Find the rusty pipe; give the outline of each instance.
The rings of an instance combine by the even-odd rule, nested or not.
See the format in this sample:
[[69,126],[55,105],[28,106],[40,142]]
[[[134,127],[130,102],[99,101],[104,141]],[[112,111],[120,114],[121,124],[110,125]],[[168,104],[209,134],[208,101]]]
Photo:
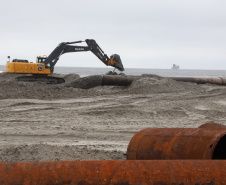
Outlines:
[[[97,86],[101,85],[104,86],[128,86],[135,80],[142,78],[142,77],[137,76],[133,76],[115,75],[93,75],[95,76],[91,76],[78,79],[71,83],[64,86],[68,87],[72,87],[70,86],[77,88],[88,89]],[[168,77],[168,78],[179,81],[190,82],[194,82],[199,84],[208,83],[216,84],[221,85],[226,85],[226,79],[220,78],[199,78],[179,77]]]
[[186,77],[168,77],[168,78],[178,81],[189,82],[193,82],[199,84],[207,84],[205,83],[213,84],[222,85],[226,85],[226,79],[224,78],[219,77],[213,78],[202,78]]
[[100,85],[105,86],[127,86],[131,84],[135,79],[138,79],[138,77],[132,76],[113,75],[112,75],[92,75],[94,76],[90,76],[77,79],[74,81],[70,83],[65,85],[67,87],[72,87],[76,88],[87,89],[95,87]]
[[197,128],[225,128],[226,130],[226,126],[218,123],[212,122],[208,122],[206,123],[201,125]]
[[0,163],[0,185],[33,184],[45,185],[43,184],[60,185],[66,184],[81,185],[99,184],[108,185],[128,185],[147,184],[154,185],[181,184],[186,185],[197,184],[201,185],[214,184],[221,184],[226,183],[226,161],[212,160],[155,160],[151,161],[69,161],[47,162],[34,162],[12,163]]
[[140,78],[136,76],[132,76],[116,75],[103,75],[102,81],[102,85],[105,86],[107,85],[112,86],[127,86],[131,84],[134,80],[138,79]]
[[[123,86],[127,86],[131,84],[134,80],[141,78],[141,77],[136,76],[132,76],[114,75],[104,75],[102,81],[102,85],[112,85]],[[221,85],[226,85],[226,79],[224,78],[219,77],[213,78],[203,78],[185,77],[168,77],[166,78],[172,79],[178,81],[189,82],[193,82],[199,84],[205,84],[207,83]]]
[[148,128],[143,130],[142,130],[134,135],[129,144],[127,150],[127,160],[148,160],[171,159],[226,159],[226,129],[214,129],[192,128]]

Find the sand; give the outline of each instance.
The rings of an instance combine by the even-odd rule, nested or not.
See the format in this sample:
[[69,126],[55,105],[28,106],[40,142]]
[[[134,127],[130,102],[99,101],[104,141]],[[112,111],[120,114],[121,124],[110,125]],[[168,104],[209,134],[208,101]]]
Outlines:
[[79,79],[80,84],[90,79],[88,78],[80,78],[75,74],[71,74],[64,76],[66,84],[50,85],[39,82],[19,82],[15,80],[16,75],[2,73],[0,76],[0,121],[1,125],[0,134],[0,162],[51,161],[94,160],[122,160],[126,159],[126,152],[128,144],[135,133],[145,128],[156,127],[197,127],[206,122],[213,121],[226,125],[226,87],[208,84],[202,85],[198,85],[194,83],[182,82],[178,82],[173,80],[152,75],[143,75],[128,87],[106,86],[102,86],[97,83],[94,86],[87,89],[76,88],[69,84],[76,84],[75,81]]

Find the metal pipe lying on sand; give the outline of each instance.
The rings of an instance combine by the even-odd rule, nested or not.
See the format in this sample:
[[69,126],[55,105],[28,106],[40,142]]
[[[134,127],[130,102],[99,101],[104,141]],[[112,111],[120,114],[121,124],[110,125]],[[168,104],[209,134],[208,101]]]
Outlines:
[[[72,87],[76,88],[87,89],[102,85],[103,86],[129,86],[133,81],[144,77],[139,76],[135,76],[115,75],[93,75],[95,76],[90,76],[77,79],[74,81],[70,83],[65,85],[67,87]],[[192,82],[199,83],[197,84],[210,83],[220,85],[226,85],[226,79],[220,78],[196,78],[178,77],[166,77],[177,81]]]
[[105,184],[120,185],[155,184],[155,185],[178,184],[188,185],[193,184],[221,184],[226,183],[226,161],[210,160],[156,160],[152,161],[68,161],[46,162],[34,162],[12,163],[0,163],[0,185],[31,184],[36,184],[43,185],[49,184],[53,185],[70,184],[76,185]]
[[[112,85],[123,86],[127,86],[131,84],[134,80],[141,78],[142,77],[135,76],[131,76],[113,75],[103,75],[102,85]],[[226,85],[226,79],[224,78],[219,78],[221,77],[215,78],[203,78],[185,77],[168,77],[166,78],[172,79],[178,81],[189,82],[193,82],[199,84],[205,84],[207,83],[219,85]]]
[[76,88],[87,89],[102,85],[103,86],[108,86],[106,85],[113,86],[127,86],[131,84],[135,79],[139,79],[137,78],[139,77],[131,76],[113,75],[92,75],[94,76],[90,76],[77,79],[74,81],[70,83],[65,85],[67,87],[72,87]]
[[226,130],[226,126],[218,123],[212,122],[208,122],[206,123],[201,125],[197,128],[225,128]]
[[205,83],[220,85],[226,85],[226,79],[224,78],[219,77],[213,78],[202,78],[186,77],[168,77],[168,78],[178,81],[189,82],[193,82],[199,84],[207,84]]
[[127,160],[149,160],[172,159],[226,159],[226,129],[214,129],[192,128],[147,128],[136,133],[131,140],[128,146],[127,153]]
[[103,75],[102,81],[102,85],[105,86],[105,85],[116,86],[127,86],[131,84],[134,80],[139,79],[139,77],[133,76],[112,75]]

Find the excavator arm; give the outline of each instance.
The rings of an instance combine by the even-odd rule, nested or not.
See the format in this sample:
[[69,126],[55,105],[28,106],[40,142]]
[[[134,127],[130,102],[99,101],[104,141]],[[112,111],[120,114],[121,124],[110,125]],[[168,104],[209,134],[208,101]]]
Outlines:
[[109,58],[99,46],[94,39],[86,39],[85,41],[87,44],[87,46],[76,46],[71,44],[75,44],[85,42],[83,41],[67,42],[63,42],[58,45],[46,59],[44,63],[45,63],[46,68],[50,68],[50,71],[53,72],[55,64],[56,64],[62,54],[68,53],[71,52],[75,52],[90,51],[98,57],[105,65],[110,66],[108,65],[112,66],[121,71],[124,71],[124,68],[119,55],[115,54],[113,55]]

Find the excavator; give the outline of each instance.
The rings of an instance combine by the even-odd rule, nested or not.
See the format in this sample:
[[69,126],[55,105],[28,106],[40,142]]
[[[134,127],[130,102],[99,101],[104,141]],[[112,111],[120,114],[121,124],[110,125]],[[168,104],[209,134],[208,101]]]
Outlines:
[[[62,54],[73,52],[77,52],[90,51],[98,57],[105,65],[114,67],[114,68],[119,70],[120,71],[124,71],[124,68],[120,57],[118,54],[114,54],[110,56],[110,59],[99,46],[94,39],[86,39],[85,41],[65,42],[60,43],[51,53],[48,57],[46,56],[38,56],[36,62],[37,63],[28,62],[28,60],[18,59],[13,59],[11,63],[10,60],[10,56],[9,58],[8,56],[9,60],[6,65],[6,73],[29,74],[33,74],[31,75],[26,75],[17,77],[17,80],[22,81],[43,81],[50,84],[56,84],[63,83],[65,82],[63,78],[51,76],[52,75],[54,71],[54,67]],[[81,42],[86,42],[87,46],[78,46],[72,44],[83,43]]]

